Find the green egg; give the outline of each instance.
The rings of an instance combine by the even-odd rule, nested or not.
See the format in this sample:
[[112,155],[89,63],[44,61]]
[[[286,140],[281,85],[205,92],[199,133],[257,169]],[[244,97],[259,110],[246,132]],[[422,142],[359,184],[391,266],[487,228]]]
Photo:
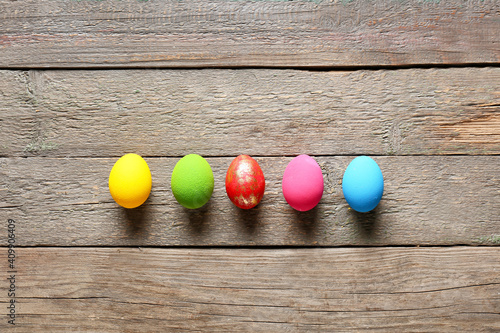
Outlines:
[[189,154],[179,160],[173,170],[171,178],[171,188],[175,198],[181,205],[189,209],[196,209],[201,207],[208,202],[213,192],[214,186],[214,179],[212,170],[208,162],[202,157],[196,154]]

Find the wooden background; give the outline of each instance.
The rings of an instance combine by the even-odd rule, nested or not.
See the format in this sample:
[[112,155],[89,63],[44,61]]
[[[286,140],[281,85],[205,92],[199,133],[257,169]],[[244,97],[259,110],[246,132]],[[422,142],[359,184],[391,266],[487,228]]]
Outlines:
[[[346,331],[413,332],[500,332],[500,4],[497,0],[405,1],[392,0],[314,1],[180,1],[172,0],[20,1],[0,0],[0,218],[4,237],[1,245],[0,332],[342,332]],[[215,192],[207,206],[191,212],[178,205],[170,190],[170,175],[177,160],[192,152],[206,157],[215,173]],[[112,201],[106,179],[115,161],[128,151],[141,154],[149,164],[154,182],[149,200],[139,208],[127,211]],[[341,193],[342,172],[357,155],[371,155],[382,168],[386,184],[381,204],[372,212],[363,215],[350,210]],[[321,203],[310,212],[298,213],[288,206],[281,193],[281,177],[288,162],[297,154],[313,155],[323,170],[325,190]],[[225,197],[224,180],[229,162],[240,153],[255,156],[267,177],[264,200],[252,211],[239,210]],[[16,220],[16,326],[8,325],[7,219]]]

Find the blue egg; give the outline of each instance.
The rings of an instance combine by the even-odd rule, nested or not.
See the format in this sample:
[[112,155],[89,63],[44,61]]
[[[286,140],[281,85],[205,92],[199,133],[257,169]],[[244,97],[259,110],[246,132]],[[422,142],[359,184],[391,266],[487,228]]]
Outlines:
[[384,185],[383,176],[380,168],[376,162],[371,158],[367,156],[360,156],[353,159],[348,166],[344,174],[342,184],[342,188],[344,196],[351,208],[359,212],[367,212],[372,210],[377,206],[381,199],[383,193]]

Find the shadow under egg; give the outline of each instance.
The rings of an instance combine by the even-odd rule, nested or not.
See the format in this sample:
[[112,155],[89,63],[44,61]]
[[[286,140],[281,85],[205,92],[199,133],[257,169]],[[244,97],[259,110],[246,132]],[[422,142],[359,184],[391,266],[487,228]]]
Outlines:
[[301,232],[304,236],[307,241],[314,241],[318,224],[319,214],[319,209],[317,204],[315,207],[308,211],[298,211],[290,207],[294,212],[294,224]]
[[236,210],[239,224],[242,228],[243,232],[248,235],[253,235],[257,234],[261,223],[260,217],[261,213],[261,204],[259,204],[253,208],[249,209],[242,209],[237,207],[233,204],[233,211]]
[[360,236],[367,240],[375,240],[377,232],[380,226],[380,204],[374,209],[365,213],[358,212],[352,209],[351,214],[354,223],[359,232]]
[[122,212],[124,216],[124,220],[126,221],[126,233],[129,237],[134,239],[143,238],[147,236],[147,221],[150,211],[150,206],[148,205],[149,197],[144,204],[138,207],[130,209],[122,208]]
[[188,226],[189,232],[194,235],[199,236],[206,232],[207,226],[207,222],[211,205],[209,200],[205,205],[197,209],[193,209],[183,208],[184,212],[187,217],[189,221]]

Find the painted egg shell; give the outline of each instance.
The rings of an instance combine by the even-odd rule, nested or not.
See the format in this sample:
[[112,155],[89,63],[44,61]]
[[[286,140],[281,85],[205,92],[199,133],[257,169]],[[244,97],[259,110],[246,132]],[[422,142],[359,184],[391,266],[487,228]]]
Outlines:
[[282,183],[283,195],[290,206],[299,211],[308,211],[315,207],[321,199],[324,188],[324,183],[321,169],[317,162],[311,157],[307,155],[300,155],[291,160],[285,170]]
[[358,156],[348,166],[343,176],[342,187],[344,196],[351,208],[359,212],[367,212],[372,210],[377,206],[381,199],[383,193],[384,185],[383,176],[380,168],[376,162],[371,158],[366,156]]
[[244,209],[249,209],[255,207],[261,200],[264,194],[265,188],[265,179],[262,171],[258,163],[254,159],[247,155],[240,155],[232,161],[227,171],[225,183],[227,195],[232,202],[238,207]]
[[121,206],[127,208],[134,208],[139,206],[146,201],[150,193],[152,185],[152,179],[149,167],[144,159],[140,156],[136,154],[126,154],[119,159],[113,166],[109,176],[109,182],[108,182],[110,193],[115,201]]
[[190,209],[198,209],[207,203],[211,198],[214,188],[214,178],[212,170],[208,161],[198,154],[188,154],[179,160],[174,167],[171,177],[171,186],[172,192],[176,200],[184,207]]

